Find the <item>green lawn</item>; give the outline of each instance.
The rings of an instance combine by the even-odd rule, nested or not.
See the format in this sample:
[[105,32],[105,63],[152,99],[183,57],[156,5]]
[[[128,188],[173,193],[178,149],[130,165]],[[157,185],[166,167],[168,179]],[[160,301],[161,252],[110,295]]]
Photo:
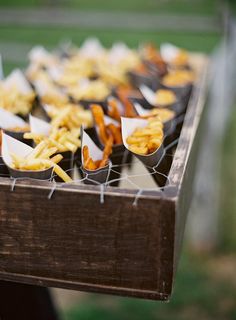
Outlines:
[[128,0],[130,1],[119,0],[121,1],[113,0],[66,0],[53,1],[47,0],[1,0],[1,5],[8,6],[39,6],[43,4],[58,3],[67,7],[75,7],[79,9],[88,10],[113,10],[145,12],[152,12],[161,13],[165,12],[172,13],[196,14],[207,15],[215,14],[217,11],[217,7],[219,0],[176,0],[172,1],[168,0]]
[[222,249],[233,252],[235,252],[236,246],[236,199],[235,195],[236,185],[236,171],[235,167],[236,159],[236,105],[234,112],[235,116],[231,118],[230,124],[225,137],[222,151],[224,154],[222,168],[222,186],[221,190],[222,202],[222,211],[220,225],[221,229]]
[[[63,320],[125,320],[197,320],[201,319],[208,320],[232,320],[236,319],[236,279],[233,271],[236,266],[236,258],[221,256],[204,257],[198,256],[185,252],[182,258],[172,299],[169,303],[151,301],[128,298],[124,298],[92,294],[83,296],[74,307],[61,313]],[[223,272],[229,272],[226,277]],[[234,279],[230,279],[233,275]]]

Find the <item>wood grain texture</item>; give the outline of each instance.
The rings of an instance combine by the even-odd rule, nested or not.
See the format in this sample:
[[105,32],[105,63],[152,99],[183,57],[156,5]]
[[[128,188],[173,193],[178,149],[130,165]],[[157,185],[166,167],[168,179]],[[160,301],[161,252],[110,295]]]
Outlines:
[[168,300],[172,292],[173,278],[176,269],[182,241],[186,217],[191,197],[191,189],[201,132],[199,125],[201,119],[206,93],[206,71],[199,84],[194,90],[192,98],[187,111],[180,138],[170,171],[169,176],[171,184],[164,192],[156,191],[143,191],[136,206],[134,200],[138,190],[127,190],[113,187],[109,187],[104,190],[105,201],[101,204],[100,198],[101,190],[99,186],[58,185],[50,200],[47,198],[53,185],[49,182],[41,181],[17,181],[13,192],[11,189],[12,181],[7,178],[0,178],[0,279],[46,286],[52,286],[73,289],[139,297],[150,299]]
[[167,262],[171,266],[170,259],[173,259],[173,248],[169,247],[169,242],[173,242],[173,230],[174,226],[172,216],[174,212],[169,210],[170,203],[156,199],[140,199],[138,206],[133,206],[132,198],[123,196],[122,200],[112,196],[107,196],[105,203],[101,206],[99,196],[88,194],[79,194],[71,192],[56,191],[51,199],[47,201],[47,191],[38,189],[33,191],[26,187],[16,187],[15,191],[10,193],[8,187],[2,185],[0,194],[1,202],[0,223],[2,232],[0,238],[0,274],[11,273],[41,278],[54,279],[109,287],[136,289],[164,293],[171,286],[168,267],[164,272],[168,273],[165,287],[163,287],[161,275],[157,272],[159,265]]

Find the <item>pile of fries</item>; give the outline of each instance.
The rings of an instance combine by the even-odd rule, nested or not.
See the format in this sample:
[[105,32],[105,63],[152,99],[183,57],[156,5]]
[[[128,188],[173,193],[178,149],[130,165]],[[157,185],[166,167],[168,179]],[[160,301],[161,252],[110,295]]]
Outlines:
[[160,106],[164,106],[171,105],[177,101],[177,98],[174,92],[170,90],[160,89],[156,92],[155,96],[156,104]]
[[35,97],[35,95],[33,92],[28,94],[25,94],[19,91],[17,87],[5,88],[0,82],[0,101],[1,107],[15,114],[19,114],[24,116],[28,115],[32,108]]
[[13,169],[21,170],[25,170],[40,171],[52,168],[55,173],[65,182],[71,182],[72,180],[62,168],[58,164],[64,157],[60,154],[56,154],[57,150],[57,147],[52,147],[49,141],[41,141],[36,147],[27,157],[23,158],[18,156],[13,153],[11,156],[13,161],[12,166]]
[[47,143],[47,147],[51,147],[56,148],[56,152],[63,152],[70,151],[74,154],[81,145],[81,141],[78,137],[80,133],[80,129],[73,130],[69,130],[64,127],[65,128],[53,128],[50,133],[48,137],[47,137],[43,135],[32,133],[25,133],[24,136],[25,139],[31,139],[36,143],[34,144],[39,144],[43,142]]
[[99,137],[103,145],[106,145],[109,140],[109,137],[112,136],[112,142],[116,145],[122,144],[121,128],[120,123],[117,123],[117,125],[113,123],[105,124],[103,108],[99,105],[93,104],[91,107],[96,126],[97,126],[98,130]]
[[141,118],[151,118],[155,116],[159,117],[160,120],[163,124],[171,120],[175,117],[175,112],[167,108],[155,108],[149,111],[151,112],[144,116],[141,116]]
[[135,129],[133,133],[129,136],[128,137],[126,141],[128,145],[129,150],[137,154],[142,155],[147,155],[152,153],[158,149],[161,145],[163,141],[163,125],[159,118],[159,117],[148,118],[148,124],[144,127],[139,127]]
[[92,126],[92,115],[90,110],[84,110],[84,108],[80,106],[72,104],[64,104],[66,105],[62,108],[57,108],[53,106],[49,105],[47,108],[47,113],[51,119],[51,125],[55,128],[64,127],[70,130],[78,128],[80,128],[82,124],[84,128],[88,128]]
[[[63,153],[75,154],[81,147],[80,133],[81,127],[86,128],[96,127],[97,133],[103,149],[103,157],[95,161],[90,154],[89,146],[85,145],[82,150],[83,160],[83,167],[87,170],[94,171],[106,167],[109,162],[109,157],[114,158],[112,152],[116,152],[123,144],[121,130],[121,117],[132,118],[144,118],[148,124],[144,127],[138,127],[126,140],[130,151],[140,155],[149,155],[159,148],[163,142],[163,127],[167,128],[167,122],[176,116],[175,112],[166,108],[179,100],[174,92],[174,87],[187,86],[195,81],[195,74],[189,65],[189,56],[187,52],[174,46],[167,44],[159,49],[152,44],[147,44],[138,50],[129,49],[124,43],[117,43],[108,49],[104,48],[97,39],[89,39],[80,47],[67,48],[66,54],[50,53],[42,47],[36,47],[29,54],[30,63],[26,72],[25,86],[20,86],[20,80],[17,86],[11,86],[12,82],[8,82],[8,88],[4,83],[4,79],[0,83],[0,105],[13,113],[28,117],[36,97],[39,104],[37,111],[44,109],[49,117],[49,126],[45,125],[37,131],[30,132],[28,124],[22,128],[13,126],[8,130],[18,132],[24,132],[24,138],[33,140],[36,146],[33,152],[24,159],[20,158],[13,154],[13,168],[20,170],[44,170],[52,167],[56,174],[66,182],[71,181],[70,177],[57,165],[63,158]],[[147,115],[138,117],[131,98],[140,98],[141,85],[155,87],[155,75],[157,82],[171,90],[160,89],[155,92],[155,104],[162,108],[153,108]],[[141,84],[137,84],[131,76],[132,72],[141,75]],[[22,80],[25,77],[21,71]],[[32,83],[32,88],[28,81]]]
[[183,86],[193,83],[195,79],[195,75],[192,71],[186,70],[175,70],[177,71],[173,71],[163,77],[162,83],[166,86],[168,87],[172,87]]
[[107,141],[105,147],[103,151],[103,157],[101,160],[97,160],[95,161],[91,158],[89,153],[89,149],[87,145],[84,146],[82,151],[83,153],[83,166],[86,170],[93,171],[103,168],[107,166],[109,161],[109,157],[112,152],[113,141],[113,137],[111,136],[110,136]]

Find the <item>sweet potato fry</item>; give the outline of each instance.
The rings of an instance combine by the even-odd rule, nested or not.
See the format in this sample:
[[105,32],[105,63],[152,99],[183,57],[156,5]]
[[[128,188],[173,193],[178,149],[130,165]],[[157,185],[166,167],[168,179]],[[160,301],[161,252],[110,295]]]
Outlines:
[[109,116],[114,119],[118,121],[119,122],[121,121],[121,117],[118,106],[117,105],[117,101],[115,99],[111,99],[109,102],[108,113]]
[[93,104],[91,105],[91,109],[96,125],[98,126],[99,134],[100,137],[103,144],[105,145],[108,138],[106,131],[106,128],[104,120],[104,113],[102,107],[99,105]]
[[121,130],[120,126],[118,127],[116,126],[112,123],[110,123],[107,127],[108,131],[110,132],[113,137],[114,144],[121,144],[122,142]]
[[109,139],[108,139],[103,152],[103,158],[100,163],[99,166],[99,168],[101,168],[107,165],[109,157],[112,152],[113,141],[113,137],[111,136],[110,135]]
[[131,118],[136,117],[136,113],[131,102],[130,102],[128,98],[129,90],[124,89],[120,89],[116,91],[120,100],[124,106],[125,110],[124,116],[126,117],[130,117]]

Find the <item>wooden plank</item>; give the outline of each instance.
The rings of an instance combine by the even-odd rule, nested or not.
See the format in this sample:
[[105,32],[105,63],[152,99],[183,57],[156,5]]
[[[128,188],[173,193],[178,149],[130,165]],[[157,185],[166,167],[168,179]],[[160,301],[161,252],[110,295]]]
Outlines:
[[[173,243],[174,215],[174,206],[170,203],[156,199],[140,199],[137,207],[132,205],[132,199],[123,195],[118,203],[114,196],[107,196],[104,204],[100,205],[99,199],[96,195],[57,191],[51,200],[47,200],[47,191],[43,190],[24,187],[16,187],[15,191],[9,194],[8,186],[2,186],[0,193],[1,200],[0,223],[2,232],[0,239],[0,277],[5,279],[4,274],[13,274],[11,279],[15,281],[14,274],[19,275],[30,276],[40,279],[43,285],[47,284],[44,279],[60,280],[61,283],[71,283],[79,290],[84,282],[88,287],[98,286],[106,288],[115,287],[118,293],[121,288],[161,294],[168,294],[172,286],[172,270],[173,248],[168,243]],[[163,265],[160,259],[168,266],[158,273],[159,266]],[[163,273],[166,279],[163,288]]]

